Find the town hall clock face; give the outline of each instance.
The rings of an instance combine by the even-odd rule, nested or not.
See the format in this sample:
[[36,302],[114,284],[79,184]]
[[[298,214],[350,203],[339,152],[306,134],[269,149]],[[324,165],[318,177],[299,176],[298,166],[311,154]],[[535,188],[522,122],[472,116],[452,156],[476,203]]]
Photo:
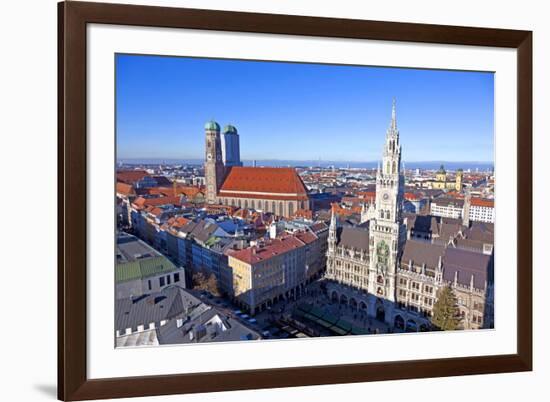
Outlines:
[[384,240],[383,240],[378,243],[377,248],[377,257],[379,265],[386,267],[388,263],[389,249],[388,245],[386,244]]
[[209,153],[207,156],[207,159],[210,160],[212,159],[212,154]]
[[389,195],[388,193],[384,193],[383,196],[383,200],[386,201],[389,199]]

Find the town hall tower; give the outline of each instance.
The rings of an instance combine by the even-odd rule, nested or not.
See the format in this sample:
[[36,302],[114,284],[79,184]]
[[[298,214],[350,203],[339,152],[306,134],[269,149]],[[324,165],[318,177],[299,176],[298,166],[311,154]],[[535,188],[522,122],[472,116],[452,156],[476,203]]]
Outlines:
[[395,279],[399,253],[406,239],[406,231],[404,226],[402,213],[403,209],[404,177],[401,167],[401,148],[397,126],[395,100],[392,107],[392,115],[390,125],[387,131],[383,150],[382,167],[378,166],[376,181],[376,206],[375,217],[369,221],[369,249],[370,261],[368,287],[368,293],[373,296],[371,303],[371,313],[380,314],[390,311],[395,300]]

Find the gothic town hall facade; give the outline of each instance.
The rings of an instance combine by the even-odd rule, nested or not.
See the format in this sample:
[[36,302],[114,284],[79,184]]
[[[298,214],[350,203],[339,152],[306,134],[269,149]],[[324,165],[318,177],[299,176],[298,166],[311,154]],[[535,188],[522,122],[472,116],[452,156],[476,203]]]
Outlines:
[[374,209],[367,221],[354,226],[339,223],[333,210],[329,230],[326,273],[328,294],[332,300],[366,312],[371,316],[399,330],[422,331],[430,329],[430,320],[439,289],[449,285],[457,298],[461,317],[461,327],[465,329],[493,328],[493,225],[447,218],[406,214],[402,211],[405,182],[402,166],[402,153],[394,101],[390,125],[386,134],[382,157],[382,165],[378,167],[376,179],[376,193]]

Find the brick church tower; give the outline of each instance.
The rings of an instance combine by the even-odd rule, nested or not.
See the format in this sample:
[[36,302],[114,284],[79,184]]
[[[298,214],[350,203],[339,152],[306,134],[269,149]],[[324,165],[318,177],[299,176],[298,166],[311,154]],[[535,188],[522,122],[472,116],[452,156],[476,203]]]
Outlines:
[[222,160],[222,150],[220,136],[220,125],[214,121],[210,121],[205,124],[206,144],[205,167],[206,189],[206,203],[213,204],[217,203],[217,196],[225,177],[225,167]]

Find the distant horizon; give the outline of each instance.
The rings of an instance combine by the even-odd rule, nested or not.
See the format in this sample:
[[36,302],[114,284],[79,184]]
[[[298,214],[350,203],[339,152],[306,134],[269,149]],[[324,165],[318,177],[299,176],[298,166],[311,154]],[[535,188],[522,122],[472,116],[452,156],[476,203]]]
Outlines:
[[[329,167],[346,168],[351,168],[372,169],[378,166],[379,161],[339,161],[293,160],[286,160],[272,159],[270,160],[258,159],[256,160],[242,160],[244,166],[252,166],[255,161],[258,167],[298,167],[302,166],[309,167],[320,167],[325,168]],[[422,169],[431,170],[438,169],[442,164],[448,170],[453,171],[459,169],[467,170],[468,169],[494,169],[494,163],[491,161],[449,161],[436,160],[432,161],[405,161],[405,169]],[[177,164],[202,165],[205,159],[195,158],[190,159],[178,158],[121,158],[117,160],[117,164],[143,165],[166,164]]]
[[229,123],[237,128],[240,138],[241,160],[270,160],[276,155],[276,160],[291,161],[334,161],[340,163],[361,163],[380,160],[386,132],[390,121],[392,98],[397,102],[397,120],[405,163],[418,163],[425,160],[460,161],[465,157],[494,164],[494,73],[488,72],[433,70],[404,68],[317,64],[118,54],[116,58],[116,134],[118,159],[195,159],[204,153],[204,125],[209,120],[216,120],[222,127]]
[[[289,161],[294,162],[316,162],[327,163],[331,162],[340,163],[376,163],[380,160],[366,160],[362,161],[348,160],[332,160],[294,159],[283,159],[274,158],[270,159],[241,159],[242,162],[246,161],[250,162],[257,161],[270,161],[274,162],[281,161],[285,162]],[[146,157],[133,157],[129,158],[123,157],[125,158],[117,158],[117,162],[122,161],[144,160],[161,161],[200,161],[204,162],[205,158],[177,158],[169,157],[165,158],[161,157],[156,157],[152,158]],[[409,161],[404,161],[405,164],[410,163],[474,163],[493,164],[493,161],[479,160],[413,160]]]

